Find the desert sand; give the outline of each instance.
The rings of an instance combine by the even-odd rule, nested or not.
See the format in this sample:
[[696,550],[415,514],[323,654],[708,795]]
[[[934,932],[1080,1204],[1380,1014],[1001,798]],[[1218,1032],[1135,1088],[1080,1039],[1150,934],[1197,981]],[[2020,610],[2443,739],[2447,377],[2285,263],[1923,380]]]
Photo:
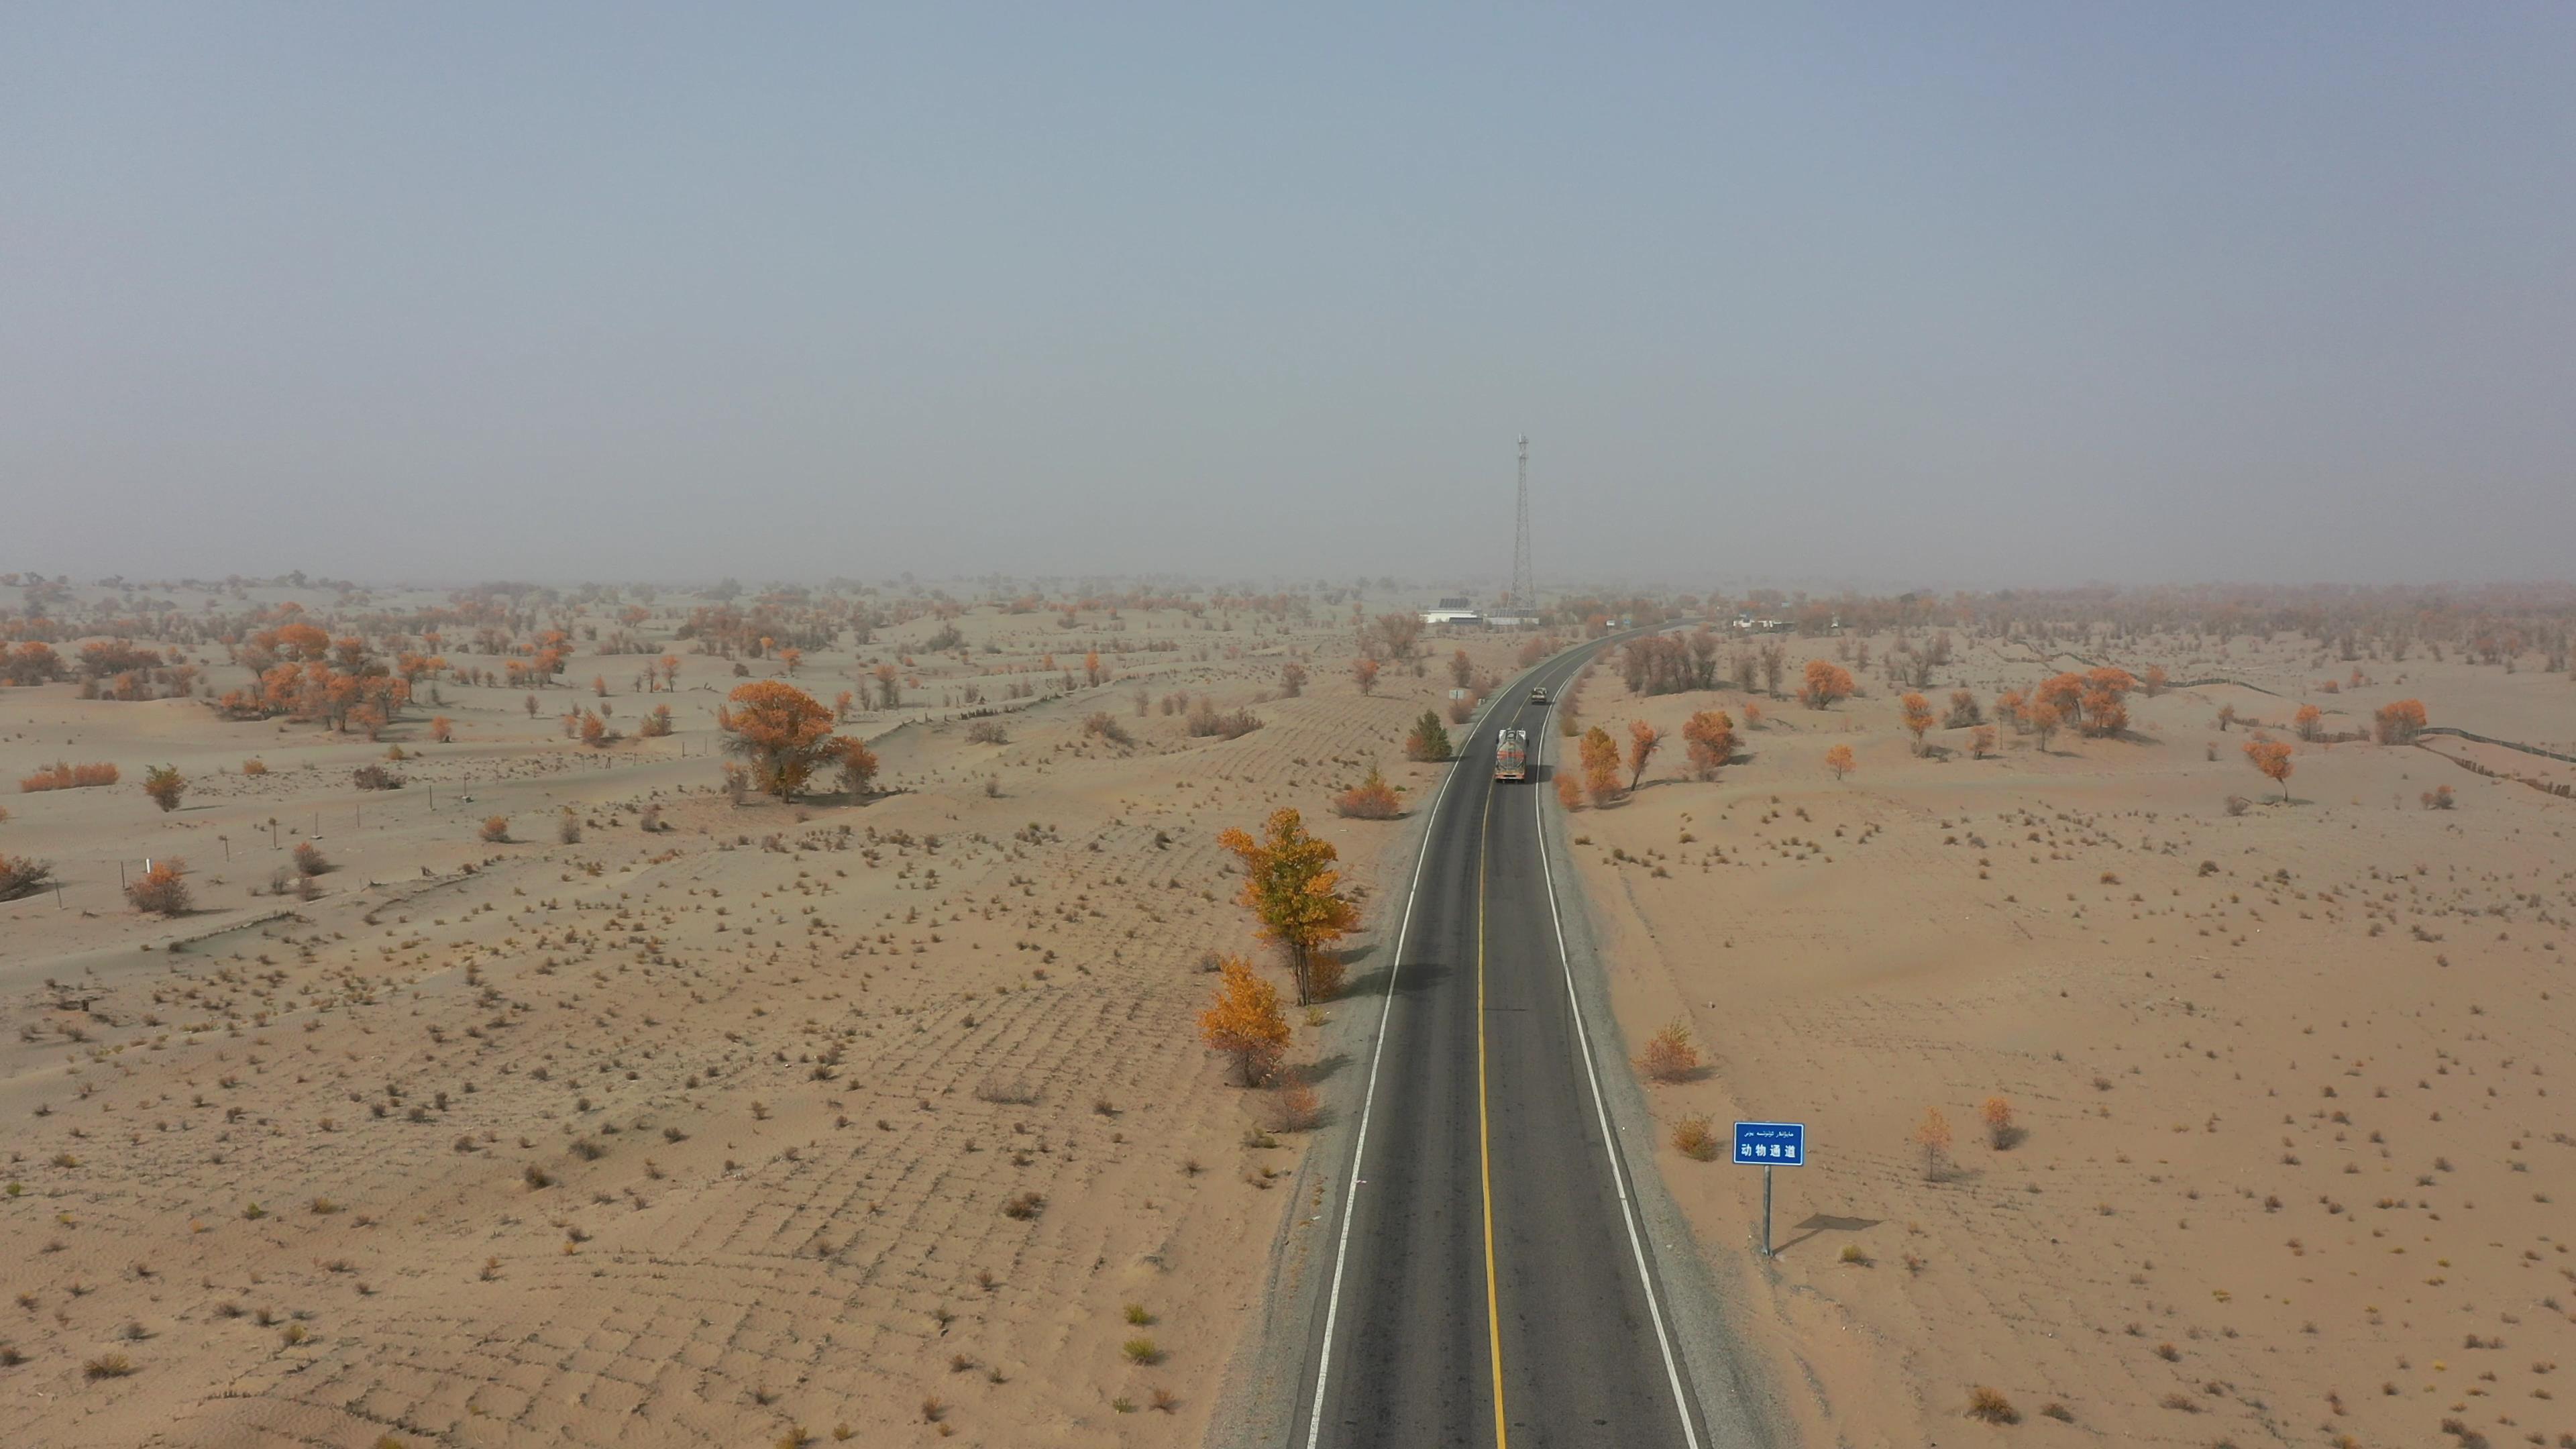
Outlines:
[[[1375,764],[1417,793],[1445,767],[1406,764],[1399,741],[1423,709],[1449,706],[1451,642],[1359,689],[1352,600],[1205,595],[951,603],[928,594],[862,599],[879,622],[863,643],[800,594],[741,600],[722,645],[686,624],[710,599],[665,593],[477,596],[240,585],[47,591],[64,658],[110,634],[189,659],[197,698],[120,699],[70,680],[0,689],[0,763],[10,781],[60,760],[117,763],[118,785],[6,795],[0,854],[50,861],[58,885],[0,905],[0,1112],[10,1124],[0,1259],[0,1441],[20,1445],[714,1443],[1190,1444],[1205,1436],[1289,1205],[1272,1187],[1306,1142],[1274,1127],[1272,1094],[1234,1087],[1194,1030],[1217,952],[1263,953],[1216,834],[1292,805],[1341,849],[1368,931],[1401,823],[1335,820],[1325,802]],[[293,618],[289,604],[393,658],[440,628],[443,659],[378,739],[284,718],[225,720],[206,699],[254,682],[221,635]],[[732,686],[791,668],[818,700],[857,695],[846,724],[882,761],[873,794],[780,803],[723,789],[714,712]],[[174,856],[185,860],[194,909],[172,918],[135,911],[119,884]],[[510,682],[553,627],[569,655],[549,685]],[[1250,734],[1192,733],[1199,704],[1258,717]],[[166,814],[138,786],[164,763],[189,783]],[[1506,674],[1522,641],[1477,639],[1479,666]],[[619,739],[585,745],[566,710],[600,712]],[[1293,1067],[1335,1017],[1294,1014]],[[399,773],[400,789],[355,789],[364,765]],[[306,884],[292,860],[306,843],[328,864]],[[1279,697],[1283,664],[1312,673],[1298,697]],[[638,722],[666,704],[673,732],[645,739]]]
[[[1855,663],[1863,694],[1825,708],[1735,689],[1638,696],[1606,660],[1579,696],[1585,725],[1649,721],[1667,736],[1639,791],[1568,821],[1611,952],[1614,996],[1630,1043],[1678,1020],[1706,1052],[1701,1073],[1651,1090],[1661,1119],[1806,1121],[1813,1164],[1777,1172],[1776,1259],[1759,1259],[1761,1173],[1664,1148],[1662,1166],[1707,1251],[1740,1267],[1758,1307],[1750,1333],[1796,1401],[1809,1444],[2576,1444],[2576,1408],[2562,1363],[2576,1366],[2576,1110],[2576,978],[2576,801],[2454,761],[2551,784],[2576,776],[2566,764],[2453,738],[2296,744],[2287,806],[2244,757],[2245,723],[2221,732],[2222,707],[2288,740],[2299,703],[2321,706],[2324,734],[2367,734],[2372,710],[2401,696],[2422,699],[2433,722],[2576,754],[2576,688],[2533,655],[2502,663],[2338,657],[2314,638],[2143,633],[2097,644],[1965,636],[1927,696],[1968,687],[1991,715],[1997,693],[2098,663],[2239,682],[2130,694],[2131,726],[2118,737],[2037,739],[2001,726],[1992,758],[1975,759],[1970,728],[1932,728],[1921,756],[1899,721],[1898,687]],[[1691,778],[1679,735],[1686,715],[1718,707],[1734,715],[1741,748],[1712,782]],[[1806,660],[1887,656],[1887,635],[1785,639],[1791,689]],[[1928,1109],[1947,1120],[1952,1145],[1929,1160],[1918,1133]],[[1838,781],[1824,757],[1841,744],[1856,764]],[[1988,1100],[2010,1108],[2006,1131],[1989,1136]],[[2426,808],[2424,794],[2446,785],[2456,808]]]

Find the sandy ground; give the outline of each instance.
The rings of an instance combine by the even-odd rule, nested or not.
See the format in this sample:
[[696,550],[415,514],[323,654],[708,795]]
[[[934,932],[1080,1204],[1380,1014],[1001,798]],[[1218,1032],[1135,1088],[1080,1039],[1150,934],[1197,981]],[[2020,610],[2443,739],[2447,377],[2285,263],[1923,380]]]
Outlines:
[[[2277,797],[2215,724],[2219,705],[2281,723],[2306,698],[2353,730],[2385,699],[2420,695],[2436,723],[2565,748],[2576,722],[2567,678],[2426,660],[2361,666],[2382,680],[2320,693],[2355,666],[2240,640],[2230,656],[2142,638],[2110,662],[2248,681],[2133,700],[2130,738],[2058,738],[2047,754],[2005,728],[1998,758],[1970,759],[1966,730],[1932,732],[1933,756],[1916,758],[1885,681],[1828,711],[1777,700],[1715,783],[1686,779],[1678,726],[1697,707],[1745,713],[1740,693],[1628,697],[1613,669],[1598,668],[1580,696],[1588,722],[1655,721],[1672,738],[1632,799],[1570,821],[1614,958],[1614,997],[1631,1043],[1678,1018],[1709,1052],[1700,1079],[1653,1089],[1660,1117],[1807,1121],[1814,1165],[1782,1171],[1765,1322],[1755,1325],[1815,1444],[2576,1444],[2576,1254],[2576,1034],[2567,921],[2576,913],[2576,802],[2467,771],[2443,757],[2475,754],[2537,774],[2532,758],[2435,740],[2425,748],[2300,746],[2288,804],[2226,813],[2226,796]],[[1750,1255],[1759,1235],[1760,1173],[1665,1147],[1662,1166],[1710,1253]],[[2072,660],[1971,643],[1933,689],[2023,687]],[[1928,1107],[1945,1115],[1956,1144],[1931,1167],[1914,1134]],[[1975,1386],[2000,1392],[2019,1423],[1993,1426],[1964,1416]],[[1980,1108],[1998,1095],[2011,1105],[2016,1136],[1990,1144]],[[1838,782],[1822,764],[1832,744],[1851,745],[1858,769]],[[1793,639],[1790,674],[1834,646]],[[2422,809],[2422,791],[2455,788],[2457,810]]]
[[[632,694],[637,658],[576,656],[533,719],[518,688],[440,687],[458,742],[429,744],[419,709],[374,744],[299,724],[222,722],[200,703],[81,701],[68,683],[0,690],[0,765],[10,779],[59,757],[120,763],[117,787],[7,796],[0,851],[53,860],[63,890],[0,905],[0,1113],[10,1123],[0,1254],[1,1440],[14,1445],[712,1443],[1184,1444],[1203,1438],[1230,1352],[1250,1321],[1300,1138],[1249,1146],[1268,1096],[1232,1088],[1194,1035],[1207,953],[1254,946],[1216,833],[1293,804],[1342,848],[1374,921],[1379,859],[1402,825],[1333,820],[1323,802],[1375,760],[1418,791],[1437,768],[1404,765],[1398,740],[1426,705],[1447,703],[1446,640],[1425,676],[1392,669],[1365,698],[1349,675],[1350,622],[1238,609],[1013,614],[964,611],[967,654],[917,655],[928,617],[802,661],[798,680],[826,701],[902,650],[916,705],[858,715],[886,765],[878,799],[735,804],[714,786],[712,715],[732,666],[687,649],[674,693]],[[1255,704],[1267,727],[1238,739],[1191,738],[1162,697],[1188,690],[1230,707],[1271,689],[1292,656],[1314,672],[1304,696]],[[600,673],[623,722],[668,702],[679,732],[588,750],[555,724]],[[198,909],[168,921],[126,907],[118,874],[176,854],[188,861]],[[998,744],[970,742],[954,717],[972,684],[993,700],[1015,679],[1041,680]],[[163,815],[136,788],[146,765],[166,761],[193,781],[182,809]],[[307,839],[332,861],[309,901],[276,873]],[[348,772],[402,745],[404,789],[356,792]],[[642,631],[661,649],[683,600],[663,599]],[[1085,647],[1106,651],[1105,683],[1078,682]],[[1116,716],[1132,745],[1083,730],[1096,711]],[[490,814],[510,817],[508,843],[477,838]],[[1330,1013],[1296,1018],[1301,1056]],[[1508,674],[1501,640],[1478,656]]]

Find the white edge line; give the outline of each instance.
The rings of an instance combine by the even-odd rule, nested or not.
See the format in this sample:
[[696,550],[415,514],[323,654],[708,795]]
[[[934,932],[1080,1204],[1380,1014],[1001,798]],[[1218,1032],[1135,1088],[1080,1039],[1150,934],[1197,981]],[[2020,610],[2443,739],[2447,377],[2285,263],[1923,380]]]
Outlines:
[[[1327,1303],[1327,1315],[1317,1355],[1317,1380],[1310,1410],[1307,1449],[1317,1449],[1329,1375],[1329,1361],[1337,1320],[1339,1295],[1343,1280],[1365,1149],[1377,1089],[1380,1064],[1397,998],[1396,986],[1423,870],[1435,831],[1438,812],[1466,760],[1453,756],[1452,766],[1425,817],[1424,832],[1388,974],[1385,1004],[1373,1049],[1362,1113],[1357,1131]],[[1468,728],[1469,740],[1480,727],[1488,706]]]
[[1689,1449],[1698,1449],[1695,1427],[1647,1263],[1633,1205],[1619,1161],[1617,1143],[1608,1120],[1591,1047],[1570,966],[1545,835],[1544,797],[1534,791],[1534,819],[1540,833],[1539,844],[1554,932],[1569,1000],[1613,1185],[1620,1202],[1621,1212],[1685,1437]]

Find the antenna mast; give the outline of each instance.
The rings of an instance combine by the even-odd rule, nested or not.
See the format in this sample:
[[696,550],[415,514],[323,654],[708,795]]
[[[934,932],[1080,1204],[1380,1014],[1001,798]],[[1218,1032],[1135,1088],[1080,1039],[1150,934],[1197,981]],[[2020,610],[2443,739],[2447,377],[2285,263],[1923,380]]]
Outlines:
[[1515,553],[1509,603],[1516,617],[1535,618],[1538,612],[1532,558],[1528,472],[1528,440],[1524,434],[1518,440],[1518,466]]

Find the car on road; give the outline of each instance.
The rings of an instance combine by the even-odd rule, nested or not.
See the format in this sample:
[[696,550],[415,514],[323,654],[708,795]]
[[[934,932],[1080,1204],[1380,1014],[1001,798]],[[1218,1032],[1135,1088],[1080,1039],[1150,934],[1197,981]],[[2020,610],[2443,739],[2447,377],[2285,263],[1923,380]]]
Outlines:
[[1530,703],[1537,704],[1545,704],[1549,702],[1548,690],[1543,686],[1534,686],[1531,690],[1528,697]]

